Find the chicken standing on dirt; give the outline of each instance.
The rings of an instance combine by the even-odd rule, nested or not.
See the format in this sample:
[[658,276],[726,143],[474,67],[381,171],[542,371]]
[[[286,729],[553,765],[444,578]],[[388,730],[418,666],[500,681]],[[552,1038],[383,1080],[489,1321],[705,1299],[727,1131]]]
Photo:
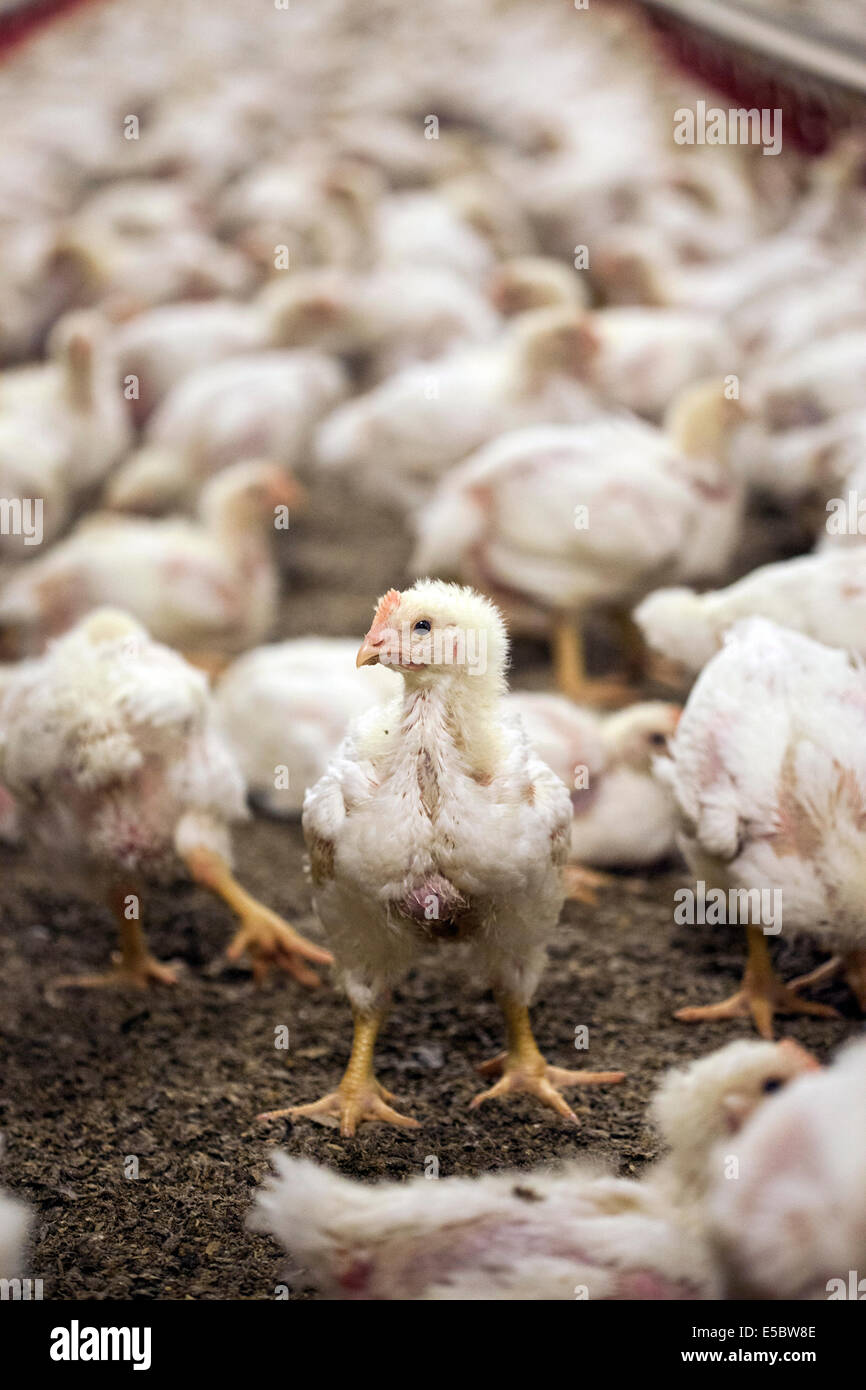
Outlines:
[[[836,1016],[832,1007],[801,998],[799,990],[843,968],[862,1008],[866,1010],[866,914],[863,891],[866,814],[866,678],[856,659],[762,618],[752,617],[736,624],[693,688],[670,746],[670,759],[658,759],[657,772],[673,789],[680,829],[678,843],[693,874],[707,885],[707,925],[733,918],[747,929],[748,961],[740,990],[719,1003],[681,1009],[676,1016],[684,1023],[752,1017],[759,1032],[769,1039],[775,1013]],[[838,956],[787,987],[775,976],[766,935],[808,934]]]
[[0,677],[0,777],[17,802],[25,835],[47,850],[52,870],[84,871],[84,892],[105,888],[120,929],[121,951],[117,967],[108,974],[62,980],[68,985],[146,985],[149,981],[174,982],[174,972],[149,954],[139,916],[139,883],[170,879],[183,862],[194,880],[224,900],[242,921],[228,952],[232,960],[249,950],[258,977],[277,964],[306,984],[319,983],[306,961],[329,962],[330,954],[306,940],[243,889],[231,873],[230,824],[246,818],[244,783],[233,757],[218,730],[205,676],[169,649],[151,640],[143,627],[121,611],[100,608],[53,645],[44,657],[4,669]]
[[571,831],[571,802],[563,783],[530,751],[522,726],[503,704],[508,638],[497,608],[470,589],[426,579],[403,593],[391,589],[380,601],[356,664],[383,662],[403,675],[404,693],[355,721],[324,777],[306,795],[303,818],[318,911],[333,946],[354,1014],[355,1030],[351,1058],[338,1090],[316,1103],[274,1113],[339,1121],[343,1135],[353,1135],[360,1121],[378,1119],[405,1126],[417,1123],[397,1113],[373,1073],[373,1051],[391,991],[422,947],[432,941],[466,939],[475,953],[479,972],[490,980],[507,1022],[507,1051],[482,1070],[501,1079],[472,1102],[514,1091],[530,1091],[563,1116],[575,1119],[558,1086],[620,1081],[624,1073],[569,1071],[547,1065],[535,1042],[527,1011],[564,898],[562,875]]

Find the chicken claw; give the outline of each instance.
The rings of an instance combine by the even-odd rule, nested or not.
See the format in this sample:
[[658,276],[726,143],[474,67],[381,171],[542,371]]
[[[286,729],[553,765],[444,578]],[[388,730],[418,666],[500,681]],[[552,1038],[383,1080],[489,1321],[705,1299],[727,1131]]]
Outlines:
[[121,953],[113,953],[114,967],[103,973],[61,976],[51,982],[51,988],[127,988],[146,989],[153,983],[171,985],[177,984],[177,973],[175,969],[146,953],[134,962],[126,961]]
[[773,1040],[773,1019],[776,1014],[798,1014],[827,1018],[838,1018],[838,1012],[830,1006],[802,999],[795,990],[809,983],[817,983],[818,971],[786,987],[777,977],[773,969],[763,931],[757,927],[748,927],[748,958],[741,988],[724,1000],[714,1004],[680,1009],[673,1016],[678,1020],[686,1023],[727,1020],[752,1017],[759,1035],[768,1040]]
[[319,976],[303,964],[304,959],[328,965],[334,960],[331,953],[307,940],[276,913],[266,907],[244,889],[237,881],[223,857],[200,844],[184,855],[185,861],[193,879],[223,900],[240,917],[241,925],[227,951],[228,959],[235,961],[247,950],[252,958],[255,980],[262,981],[271,966],[278,966],[304,984],[314,988],[321,983]]
[[358,1085],[346,1084],[345,1079],[338,1089],[315,1102],[274,1112],[266,1112],[258,1116],[261,1121],[287,1117],[292,1119],[309,1118],[318,1123],[339,1128],[342,1137],[353,1137],[359,1124],[366,1122],[382,1122],[405,1128],[420,1128],[419,1122],[394,1110],[387,1102],[396,1098],[372,1077]]
[[541,1055],[525,1064],[516,1063],[508,1064],[508,1053],[503,1053],[478,1067],[478,1071],[485,1075],[500,1075],[500,1080],[488,1089],[476,1095],[470,1103],[470,1108],[477,1108],[483,1101],[515,1092],[529,1092],[565,1118],[577,1123],[577,1113],[570,1107],[558,1088],[576,1085],[595,1085],[614,1084],[625,1080],[625,1072],[596,1072],[566,1069],[547,1064]]
[[515,1092],[527,1092],[535,1095],[546,1105],[564,1117],[576,1123],[578,1117],[557,1088],[575,1085],[594,1085],[615,1084],[625,1080],[625,1072],[572,1071],[547,1064],[534,1039],[527,1006],[503,994],[499,1001],[505,1018],[508,1041],[507,1050],[479,1067],[480,1074],[501,1076],[499,1080],[489,1089],[476,1095],[470,1103],[470,1108],[477,1108],[483,1101]]
[[277,914],[260,905],[242,915],[241,925],[227,949],[226,956],[231,961],[236,961],[247,951],[252,959],[254,979],[258,982],[264,981],[271,967],[281,968],[302,984],[312,988],[321,985],[320,977],[303,963],[305,959],[321,964],[330,964],[333,959],[329,952],[308,941]]
[[116,914],[120,932],[121,950],[112,955],[113,968],[109,971],[92,974],[63,976],[52,981],[51,988],[131,988],[144,989],[153,983],[173,985],[177,982],[177,974],[174,968],[162,963],[149,952],[145,936],[139,920],[133,919],[128,920],[123,916],[122,899],[114,892],[111,896],[112,907]]
[[396,1098],[376,1080],[373,1071],[373,1056],[376,1038],[384,1016],[384,1010],[366,1012],[355,1008],[353,1045],[345,1073],[337,1089],[316,1102],[258,1115],[259,1120],[283,1118],[309,1118],[319,1123],[335,1127],[338,1122],[342,1137],[354,1137],[359,1124],[365,1121],[379,1121],[405,1128],[419,1128],[419,1122],[396,1111],[388,1103]]

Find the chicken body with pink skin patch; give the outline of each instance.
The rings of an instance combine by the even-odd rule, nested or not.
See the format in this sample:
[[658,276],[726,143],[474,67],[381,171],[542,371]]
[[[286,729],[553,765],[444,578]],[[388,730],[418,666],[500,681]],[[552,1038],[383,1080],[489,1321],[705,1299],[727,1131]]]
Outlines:
[[[472,978],[484,978],[529,1004],[544,965],[546,943],[555,927],[564,898],[560,871],[566,855],[571,821],[571,804],[564,785],[530,750],[521,724],[503,706],[507,636],[496,607],[473,591],[435,581],[422,581],[401,595],[393,591],[384,599],[370,632],[398,659],[405,690],[385,705],[374,707],[354,723],[324,777],[306,794],[302,822],[312,857],[316,909],[330,939],[350,1001],[359,1009],[379,1008],[442,921],[424,921],[406,907],[445,880],[462,902],[460,930],[473,952]],[[468,652],[477,641],[478,664],[449,660],[449,643],[462,641]],[[442,661],[430,660],[432,638],[442,641]],[[413,633],[417,620],[428,620],[434,632]]]
[[483,1176],[366,1185],[348,1180],[309,1161],[276,1155],[277,1174],[258,1194],[252,1225],[273,1234],[327,1298],[369,1300],[690,1300],[722,1297],[725,1274],[706,1237],[706,1205],[720,1178],[715,1145],[728,1144],[772,1092],[818,1066],[797,1044],[739,1041],[666,1076],[656,1094],[651,1114],[670,1152],[640,1180],[622,1179],[587,1163]]

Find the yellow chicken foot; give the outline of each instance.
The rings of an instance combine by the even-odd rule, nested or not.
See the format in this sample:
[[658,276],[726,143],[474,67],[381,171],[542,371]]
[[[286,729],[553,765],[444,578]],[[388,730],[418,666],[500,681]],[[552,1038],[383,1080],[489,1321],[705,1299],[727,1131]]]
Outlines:
[[308,960],[320,964],[330,964],[334,959],[329,952],[307,940],[278,915],[252,896],[237,882],[224,858],[204,846],[198,846],[185,855],[185,861],[193,880],[222,899],[240,917],[241,925],[227,949],[228,960],[236,961],[247,951],[252,959],[254,976],[257,981],[263,980],[272,966],[283,969],[304,985],[315,987],[321,983],[319,976],[303,963]]
[[590,906],[596,906],[598,902],[597,889],[607,888],[615,882],[613,876],[590,869],[586,865],[568,864],[563,871],[563,881],[566,894],[569,900],[576,900]]
[[635,696],[624,681],[614,679],[602,680],[589,678],[586,673],[584,645],[579,621],[572,617],[560,616],[555,622],[553,630],[553,649],[555,681],[560,692],[578,703],[593,705],[621,705],[629,702]]
[[790,982],[789,988],[795,991],[814,986],[843,973],[848,984],[855,996],[861,1011],[866,1012],[866,950],[856,950],[840,955],[834,956],[811,972]]
[[673,1015],[681,1022],[716,1021],[752,1017],[759,1034],[767,1040],[773,1040],[773,1021],[775,1014],[800,1014],[829,1018],[838,1017],[837,1011],[829,1006],[801,999],[795,991],[811,980],[808,975],[788,986],[782,983],[775,974],[763,930],[758,926],[748,926],[748,956],[741,988],[728,998],[715,1004],[681,1009]]
[[128,896],[118,890],[113,890],[109,902],[118,923],[121,950],[112,957],[114,963],[112,970],[96,974],[61,977],[52,982],[52,987],[102,988],[119,987],[145,988],[152,983],[176,984],[176,971],[169,966],[162,963],[150,954],[144,932],[138,919],[128,919],[126,915]]
[[625,1079],[625,1072],[597,1072],[570,1070],[547,1064],[534,1039],[527,1007],[508,996],[502,996],[499,1001],[506,1022],[507,1051],[478,1067],[483,1075],[500,1075],[500,1080],[487,1090],[476,1095],[470,1103],[470,1108],[476,1108],[485,1100],[502,1096],[510,1092],[524,1091],[535,1095],[546,1105],[576,1123],[577,1117],[557,1088],[575,1085],[598,1085],[618,1083]]
[[387,1103],[396,1098],[375,1079],[373,1068],[375,1042],[385,1014],[383,1010],[366,1014],[357,1009],[354,1013],[354,1037],[349,1061],[338,1089],[316,1102],[258,1115],[259,1120],[308,1118],[326,1125],[339,1126],[342,1137],[353,1137],[360,1123],[378,1121],[406,1128],[420,1128],[418,1120],[400,1114]]

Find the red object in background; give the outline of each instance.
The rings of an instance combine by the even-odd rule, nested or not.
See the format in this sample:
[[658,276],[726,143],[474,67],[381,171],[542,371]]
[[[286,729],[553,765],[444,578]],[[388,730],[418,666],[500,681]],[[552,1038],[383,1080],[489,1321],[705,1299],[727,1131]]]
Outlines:
[[8,4],[0,5],[0,61],[2,61],[24,41],[52,20],[62,14],[92,0],[12,0]]
[[704,82],[742,107],[782,109],[785,138],[808,153],[823,153],[835,135],[854,128],[866,129],[866,34],[846,40],[839,33],[817,27],[811,32],[762,13],[758,4],[741,5],[714,0],[641,0],[640,6],[672,60],[696,79]]

